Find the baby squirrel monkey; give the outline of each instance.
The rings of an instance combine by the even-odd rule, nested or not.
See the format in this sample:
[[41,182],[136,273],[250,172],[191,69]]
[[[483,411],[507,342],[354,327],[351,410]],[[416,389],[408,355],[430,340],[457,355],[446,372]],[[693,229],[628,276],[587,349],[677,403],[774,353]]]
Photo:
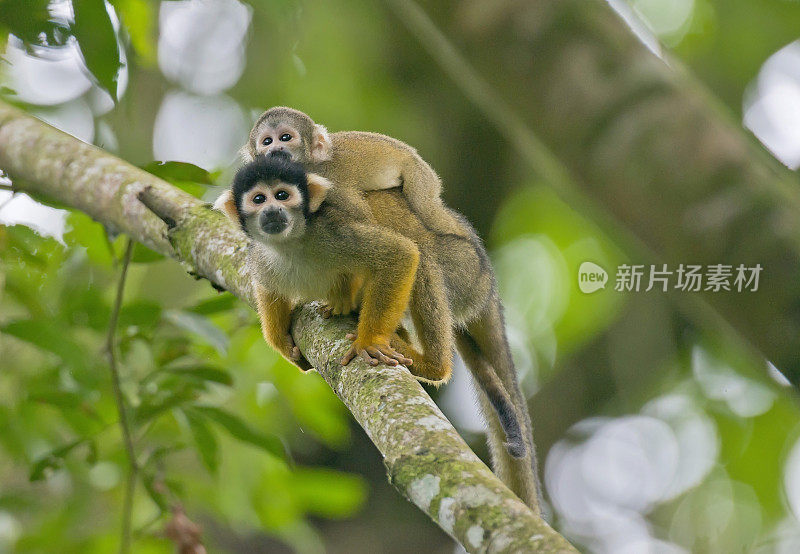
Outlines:
[[[410,210],[406,196],[398,190],[368,193],[365,201],[356,189],[336,186],[320,176],[308,173],[282,153],[258,157],[239,171],[232,186],[215,204],[251,238],[247,257],[264,338],[286,357],[303,368],[309,368],[290,336],[291,311],[296,304],[321,299],[344,313],[361,306],[354,343],[342,361],[345,365],[358,354],[370,363],[405,364],[419,380],[440,384],[450,379],[453,347],[457,347],[482,390],[481,403],[490,426],[490,445],[497,474],[531,507],[538,507],[538,488],[530,421],[506,340],[499,297],[485,250],[469,224],[449,209],[448,216],[458,223],[459,234],[445,235],[435,234]],[[421,351],[395,333],[407,307],[413,321]]]
[[317,124],[305,113],[288,107],[273,107],[262,114],[252,128],[248,143],[240,152],[247,163],[259,155],[267,155],[279,151],[287,152],[293,160],[304,165],[307,171],[323,176],[341,187],[351,187],[363,191],[384,190],[400,186],[408,202],[408,208],[430,229],[440,233],[458,233],[463,231],[449,212],[444,209],[440,197],[442,185],[435,171],[419,155],[414,148],[396,139],[377,133],[354,131],[329,133],[324,126]]

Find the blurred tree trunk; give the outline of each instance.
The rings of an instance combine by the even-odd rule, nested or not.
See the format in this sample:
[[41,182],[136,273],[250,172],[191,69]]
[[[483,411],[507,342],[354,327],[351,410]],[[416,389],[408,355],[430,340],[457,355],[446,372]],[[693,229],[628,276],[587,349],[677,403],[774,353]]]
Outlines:
[[728,292],[676,293],[676,297],[704,325],[725,326],[725,321],[783,371],[796,386],[800,384],[800,196],[796,175],[779,164],[743,130],[675,60],[662,61],[646,48],[604,0],[519,0],[425,2],[427,10],[450,44],[415,6],[398,0],[385,0],[444,69],[525,158],[553,185],[563,192],[576,184],[583,198],[641,241],[651,259],[634,259],[631,263],[667,263],[673,271],[680,264],[725,264],[763,267],[757,292]]
[[[296,343],[363,427],[383,456],[391,483],[469,552],[576,552],[574,548],[523,503],[474,454],[416,380],[404,367],[370,366],[358,359],[344,368],[338,362],[351,343],[344,336],[356,328],[352,318],[323,319],[314,307],[306,306],[296,311],[292,331]],[[157,178],[97,148],[84,143],[0,102],[0,166],[12,179],[15,187],[81,210],[108,227],[127,234],[159,252],[176,258],[192,274],[202,276],[253,305],[249,276],[245,269],[246,237],[221,214],[203,202]]]

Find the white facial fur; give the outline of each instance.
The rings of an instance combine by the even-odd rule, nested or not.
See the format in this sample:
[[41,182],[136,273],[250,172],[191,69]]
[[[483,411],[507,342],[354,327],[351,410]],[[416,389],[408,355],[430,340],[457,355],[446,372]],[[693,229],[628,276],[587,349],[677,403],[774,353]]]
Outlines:
[[251,145],[252,150],[245,147],[242,151],[242,156],[245,161],[253,161],[249,151],[255,151],[255,155],[268,155],[275,151],[282,150],[288,152],[293,160],[302,163],[320,163],[330,159],[332,143],[327,130],[324,126],[316,124],[309,144],[304,144],[303,138],[297,129],[288,123],[280,123],[276,125],[264,122],[256,135],[255,144]]
[[257,136],[255,146],[255,151],[257,155],[267,155],[275,151],[283,150],[289,153],[294,161],[303,161],[304,155],[302,138],[299,132],[289,124],[281,123],[276,126],[265,124]]
[[[302,213],[303,198],[296,186],[281,182],[270,183],[258,183],[242,196],[241,203],[239,210],[244,220],[244,230],[253,239],[268,243],[283,241],[291,237],[301,235],[305,229],[305,219]],[[279,232],[268,233],[262,226],[261,216],[263,212],[279,213],[286,219],[287,226]]]

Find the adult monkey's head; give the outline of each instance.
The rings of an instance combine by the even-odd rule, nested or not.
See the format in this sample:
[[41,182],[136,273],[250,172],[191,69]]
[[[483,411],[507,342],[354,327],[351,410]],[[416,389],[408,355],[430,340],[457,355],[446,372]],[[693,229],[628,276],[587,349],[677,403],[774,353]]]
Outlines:
[[238,223],[246,234],[253,240],[267,244],[276,244],[293,239],[302,239],[309,217],[318,211],[332,184],[328,180],[318,175],[306,172],[301,164],[292,161],[285,155],[260,156],[240,169],[235,176],[232,187],[224,192],[215,203],[215,207],[227,215],[234,223]]

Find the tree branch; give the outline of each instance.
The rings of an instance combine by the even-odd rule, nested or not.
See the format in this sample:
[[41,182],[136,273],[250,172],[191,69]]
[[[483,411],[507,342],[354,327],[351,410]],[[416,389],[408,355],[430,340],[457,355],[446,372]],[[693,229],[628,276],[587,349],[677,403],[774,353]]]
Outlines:
[[[571,545],[525,506],[469,448],[408,370],[383,366],[373,368],[358,360],[343,368],[337,362],[349,345],[344,335],[355,327],[352,318],[322,319],[312,307],[302,307],[295,315],[293,329],[294,340],[359,422],[381,452],[392,484],[470,552],[576,552]],[[20,177],[25,191],[44,196],[87,213],[96,220],[180,261],[186,268],[253,305],[249,278],[244,269],[246,238],[220,214],[198,200],[143,171],[100,150],[52,128],[18,110],[0,102],[0,166],[13,177]]]

